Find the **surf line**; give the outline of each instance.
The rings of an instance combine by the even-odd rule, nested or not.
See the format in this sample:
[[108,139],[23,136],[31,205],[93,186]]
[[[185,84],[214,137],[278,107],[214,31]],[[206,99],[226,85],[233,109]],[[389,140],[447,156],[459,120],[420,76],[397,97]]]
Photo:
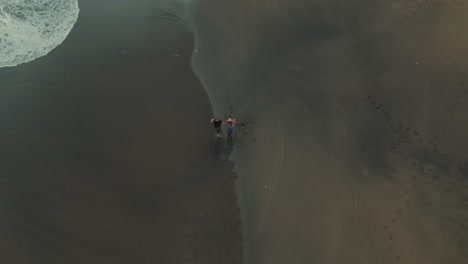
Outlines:
[[268,199],[266,212],[260,225],[259,228],[258,232],[254,235],[254,239],[258,239],[263,232],[264,225],[267,219],[269,214],[271,201],[274,194],[276,188],[279,182],[280,177],[284,159],[284,135],[283,128],[276,105],[270,96],[268,96],[268,100],[272,106],[274,110],[280,134],[281,140],[281,142],[280,161],[275,180],[275,182],[271,189],[271,192]]
[[328,149],[329,155],[331,162],[333,174],[337,191],[338,210],[337,214],[338,214],[337,228],[338,246],[337,248],[340,249],[341,247],[341,239],[342,241],[341,233],[341,229],[342,207],[342,195],[336,168],[336,163],[334,154],[330,144],[329,143],[328,138],[323,134],[314,117],[302,99],[298,97],[296,97],[302,105],[304,109],[304,112],[311,116],[312,120],[316,127],[323,140],[326,144]]

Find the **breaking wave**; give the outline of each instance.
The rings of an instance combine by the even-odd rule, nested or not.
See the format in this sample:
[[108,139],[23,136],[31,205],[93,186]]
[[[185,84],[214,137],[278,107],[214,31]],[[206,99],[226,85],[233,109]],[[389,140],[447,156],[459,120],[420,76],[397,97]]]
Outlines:
[[77,0],[0,0],[0,68],[3,67],[15,66],[22,63],[28,62],[45,55],[62,43],[72,29],[78,18],[79,9]]

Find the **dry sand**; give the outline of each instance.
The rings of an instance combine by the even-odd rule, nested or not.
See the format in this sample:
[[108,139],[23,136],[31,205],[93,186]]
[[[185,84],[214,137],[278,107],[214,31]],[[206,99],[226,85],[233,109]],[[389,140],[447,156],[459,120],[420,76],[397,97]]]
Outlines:
[[237,185],[243,219],[245,263],[257,264],[292,263],[468,263],[466,247],[468,236],[467,180],[468,166],[466,119],[468,115],[466,73],[468,69],[468,39],[465,33],[468,22],[468,5],[461,1],[321,1],[224,1],[200,0],[194,23],[197,29],[197,41],[199,52],[195,55],[193,64],[209,95],[215,113],[224,114],[234,110],[234,116],[248,124],[247,129],[240,129],[236,140],[240,147],[233,154],[239,179]]

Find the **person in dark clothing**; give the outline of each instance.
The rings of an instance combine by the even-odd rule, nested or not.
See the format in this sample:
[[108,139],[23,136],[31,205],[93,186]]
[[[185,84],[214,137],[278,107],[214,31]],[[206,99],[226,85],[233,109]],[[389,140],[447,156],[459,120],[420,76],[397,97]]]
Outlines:
[[211,123],[213,124],[217,134],[218,139],[219,138],[221,138],[222,130],[222,125],[224,125],[223,121],[219,119],[219,117],[217,116],[211,119]]

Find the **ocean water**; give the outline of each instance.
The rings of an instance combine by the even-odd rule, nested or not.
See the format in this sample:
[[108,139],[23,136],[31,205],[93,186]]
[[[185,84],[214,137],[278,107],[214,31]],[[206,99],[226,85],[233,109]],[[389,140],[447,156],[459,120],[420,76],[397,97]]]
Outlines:
[[19,64],[31,61],[40,57],[44,56],[64,41],[73,27],[77,20],[79,12],[78,0],[70,0],[5,0],[0,3],[0,67],[15,66]]
[[[227,170],[213,159],[209,148],[214,133],[210,124],[211,110],[207,96],[191,67],[190,60],[194,47],[193,34],[186,22],[159,9],[153,1],[101,0],[80,0],[79,16],[74,25],[60,23],[75,20],[78,13],[76,1],[20,1],[5,17],[31,16],[8,24],[17,32],[41,36],[39,45],[20,45],[11,37],[8,43],[17,45],[8,50],[20,55],[46,46],[52,50],[51,40],[61,44],[42,57],[31,56],[29,62],[21,64],[16,55],[5,61],[10,67],[0,67],[0,215],[0,263],[194,263],[222,263],[226,252],[240,253],[240,248],[231,245],[239,242],[236,219],[235,200],[221,204],[229,190],[224,191]],[[0,2],[4,13],[14,2]],[[223,236],[211,237],[218,230],[223,230]],[[43,28],[47,24],[55,29],[50,32]],[[48,7],[35,7],[40,3],[49,3]],[[20,25],[35,32],[21,31]],[[233,208],[232,213],[225,214],[225,208]],[[1,49],[2,56],[12,55]],[[51,8],[49,16],[42,13]],[[230,230],[232,235],[224,236]]]
[[[195,1],[100,1],[84,0],[79,3],[84,9],[66,41],[43,58],[0,70],[0,123],[2,163],[1,208],[6,216],[1,224],[8,227],[2,243],[9,253],[5,258],[29,263],[35,258],[44,263],[83,263],[102,260],[124,263],[166,261],[177,255],[171,248],[182,248],[185,253],[177,263],[196,261],[192,243],[186,237],[194,225],[204,225],[204,220],[189,218],[196,214],[212,216],[201,209],[203,203],[187,195],[197,186],[207,185],[219,178],[203,178],[213,163],[208,154],[211,110],[219,116],[231,115],[247,126],[237,128],[233,157],[237,164],[239,204],[243,215],[244,264],[320,263],[463,263],[468,259],[464,247],[466,243],[466,210],[468,158],[467,134],[466,37],[460,35],[466,24],[467,6],[459,1],[440,2],[420,0],[398,1],[289,1],[285,0],[223,1],[203,0]],[[210,191],[195,191],[201,200],[210,200]],[[184,30],[193,30],[196,38],[188,37]],[[193,213],[181,213],[180,208],[192,208]],[[42,252],[51,248],[55,254],[47,255]],[[175,219],[161,218],[161,211]],[[202,242],[209,240],[194,232]],[[169,221],[182,228],[170,228]],[[208,257],[202,263],[216,260]]]

